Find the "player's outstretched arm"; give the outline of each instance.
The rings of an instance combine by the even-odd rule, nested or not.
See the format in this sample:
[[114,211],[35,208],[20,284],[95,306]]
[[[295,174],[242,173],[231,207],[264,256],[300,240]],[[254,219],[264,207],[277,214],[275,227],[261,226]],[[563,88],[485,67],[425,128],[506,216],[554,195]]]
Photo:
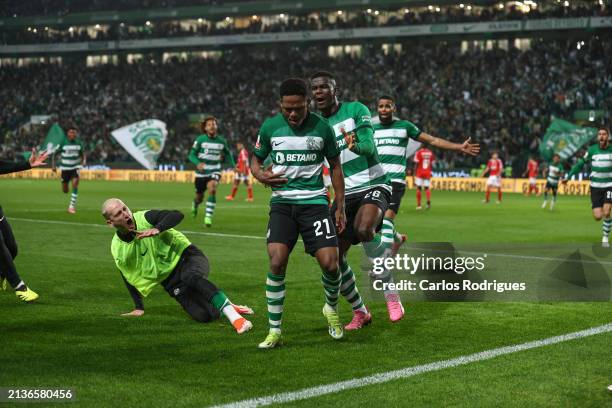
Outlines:
[[36,149],[32,149],[31,155],[29,159],[29,163],[32,168],[42,166],[46,164],[47,163],[45,163],[48,157],[48,152],[44,151],[40,154],[37,154],[37,150]]
[[587,161],[583,158],[580,158],[576,163],[566,175],[566,177],[562,179],[562,183],[565,184],[572,177],[576,175],[581,171]]
[[479,144],[471,143],[471,138],[469,138],[462,143],[456,143],[448,141],[439,137],[433,136],[428,134],[422,131],[417,139],[422,142],[438,148],[460,152],[468,155],[475,156],[479,154],[480,150]]
[[336,223],[336,233],[341,234],[344,230],[346,226],[345,201],[345,186],[341,163],[339,155],[333,158],[327,158],[330,166],[331,175],[336,205],[337,207],[335,215]]
[[257,155],[253,154],[251,162],[251,172],[254,177],[266,186],[275,187],[280,187],[288,182],[287,178],[283,177],[284,172],[274,173],[270,170],[263,170],[262,165],[262,161]]
[[0,174],[5,174],[27,170],[31,168],[40,166],[44,165],[48,155],[45,151],[42,154],[38,155],[36,149],[33,149],[30,158],[28,162],[24,161],[20,162],[0,161]]
[[121,316],[131,316],[138,317],[144,315],[144,306],[140,292],[133,286],[129,283],[121,273],[122,278],[127,289],[131,296],[134,303],[134,310],[126,313],[122,313]]
[[137,238],[140,239],[157,235],[162,232],[175,227],[183,220],[184,216],[180,211],[174,210],[150,210],[145,213],[145,220],[156,227],[142,231],[136,233]]
[[0,174],[5,174],[22,171],[30,169],[31,167],[29,163],[24,161],[20,162],[14,162],[6,161],[2,160],[1,162],[0,160]]

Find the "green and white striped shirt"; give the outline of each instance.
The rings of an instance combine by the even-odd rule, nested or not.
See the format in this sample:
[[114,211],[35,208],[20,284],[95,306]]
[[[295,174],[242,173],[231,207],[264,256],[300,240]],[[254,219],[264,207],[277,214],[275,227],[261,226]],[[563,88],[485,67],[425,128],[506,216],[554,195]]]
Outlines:
[[383,124],[378,117],[373,118],[374,136],[379,158],[383,168],[391,182],[405,184],[406,174],[406,164],[408,153],[409,140],[412,139],[418,144],[418,137],[422,131],[415,125],[408,121],[394,119],[390,124]]
[[556,164],[552,163],[548,166],[547,177],[547,183],[553,186],[557,186],[560,178],[563,172],[563,167],[561,163]]
[[60,157],[59,166],[60,170],[73,170],[82,168],[82,163],[84,152],[84,148],[83,144],[78,138],[72,141],[66,140],[59,145],[57,151],[60,152]]
[[205,164],[204,170],[196,170],[195,177],[209,177],[214,174],[219,174],[222,168],[222,164],[225,158],[229,159],[230,165],[235,167],[235,162],[224,137],[219,135],[212,137],[206,134],[198,136],[189,152],[189,160],[197,166],[200,162]]
[[322,169],[324,158],[332,159],[338,156],[339,152],[335,139],[334,132],[325,119],[314,113],[310,113],[299,128],[295,129],[291,127],[284,117],[280,113],[266,120],[260,130],[254,152],[257,157],[264,162],[269,155],[272,160],[272,173],[283,173],[289,182],[280,187],[272,187],[271,203],[308,204],[328,204],[325,187],[323,182]]
[[341,130],[342,128],[348,133],[353,132],[357,133],[359,129],[366,127],[372,128],[371,114],[367,107],[359,102],[342,102],[337,112],[326,118],[334,130],[338,146],[341,152],[341,160],[345,181],[345,188],[346,196],[363,193],[375,187],[382,187],[391,193],[391,187],[390,182],[382,166],[375,148],[373,154],[368,156],[364,155],[360,155],[348,149]]
[[570,177],[580,172],[585,163],[591,163],[590,184],[591,188],[608,188],[612,187],[612,145],[608,145],[604,150],[600,148],[599,143],[598,144],[590,146],[585,154],[570,171],[569,176]]

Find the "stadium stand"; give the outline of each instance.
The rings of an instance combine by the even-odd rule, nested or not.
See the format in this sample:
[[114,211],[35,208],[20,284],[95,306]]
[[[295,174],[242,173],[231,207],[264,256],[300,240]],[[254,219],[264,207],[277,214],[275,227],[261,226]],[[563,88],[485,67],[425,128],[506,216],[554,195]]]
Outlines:
[[[609,8],[590,2],[574,2],[570,7],[556,1],[533,8],[524,8],[512,3],[501,8],[496,5],[461,7],[457,5],[436,7],[424,6],[391,10],[381,10],[368,9],[344,13],[339,15],[334,11],[306,13],[302,15],[255,15],[244,18],[211,20],[203,19],[169,20],[154,22],[142,20],[139,24],[128,25],[119,23],[84,26],[62,26],[58,27],[38,26],[30,26],[4,31],[0,34],[0,44],[18,44],[96,41],[109,41],[154,38],[240,34],[272,33],[302,31],[350,29],[372,27],[386,27],[406,25],[477,22],[556,18],[600,17],[609,16]],[[135,6],[137,2],[126,2]]]
[[[160,162],[185,165],[187,152],[196,133],[197,114],[212,113],[221,119],[221,132],[231,139],[253,143],[262,120],[276,111],[276,88],[286,76],[305,76],[320,68],[336,73],[345,100],[359,99],[374,110],[377,95],[385,92],[396,95],[401,117],[414,121],[425,130],[458,141],[470,135],[483,145],[483,154],[498,148],[506,164],[513,165],[535,150],[552,116],[595,123],[609,123],[612,103],[612,76],[609,5],[594,1],[500,3],[417,5],[406,8],[364,9],[358,3],[345,11],[325,9],[315,12],[268,14],[210,19],[161,18],[152,22],[106,24],[31,26],[27,16],[69,16],[79,12],[84,22],[99,10],[109,10],[106,1],[39,0],[25,3],[12,0],[2,3],[0,23],[8,17],[20,22],[0,30],[0,100],[0,155],[11,159],[41,142],[51,123],[76,124],[88,146],[89,164],[127,162],[131,158],[109,138],[112,129],[146,118],[157,118],[167,122],[170,134]],[[270,37],[259,44],[250,44],[248,38],[207,46],[185,42],[188,37],[224,39],[230,34],[298,33],[340,30],[341,36],[310,41],[305,35],[292,42]],[[125,0],[113,3],[113,10],[129,13],[135,10],[194,6],[213,6],[217,3],[186,0]],[[426,32],[399,38],[350,37],[354,33],[374,27],[404,27],[428,27]],[[437,167],[443,169],[475,166],[470,158],[440,153]],[[455,23],[486,24],[485,31],[431,36],[437,30],[445,30]],[[32,115],[51,116],[41,125],[30,125]],[[271,10],[276,3],[252,1],[235,9],[263,4]],[[153,39],[149,48],[139,48],[147,38]],[[84,48],[69,48],[81,41]],[[454,28],[465,32],[471,25]],[[526,25],[536,22],[533,29],[525,30]],[[521,24],[503,25],[516,20]]]

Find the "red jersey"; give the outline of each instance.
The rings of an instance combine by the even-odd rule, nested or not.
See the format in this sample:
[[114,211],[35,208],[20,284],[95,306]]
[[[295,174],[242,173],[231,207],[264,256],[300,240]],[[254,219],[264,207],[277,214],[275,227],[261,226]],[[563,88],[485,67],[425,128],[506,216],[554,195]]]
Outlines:
[[417,164],[417,167],[415,177],[427,179],[431,178],[432,172],[432,164],[435,160],[434,155],[432,151],[426,148],[421,148],[415,153],[413,161]]
[[535,178],[537,177],[538,169],[538,162],[534,160],[529,160],[528,163],[528,177],[531,178]]
[[239,173],[242,174],[249,174],[249,157],[248,152],[244,147],[239,153],[237,159],[237,168]]
[[485,171],[488,170],[490,176],[501,176],[501,175],[503,168],[503,162],[499,159],[490,159],[487,164]]

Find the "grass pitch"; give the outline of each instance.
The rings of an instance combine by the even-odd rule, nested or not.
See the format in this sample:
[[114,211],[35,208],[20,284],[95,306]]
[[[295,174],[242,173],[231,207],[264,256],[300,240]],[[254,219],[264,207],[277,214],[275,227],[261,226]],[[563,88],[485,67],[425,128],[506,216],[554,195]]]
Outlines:
[[[188,215],[193,193],[192,185],[82,181],[76,215],[66,213],[69,196],[61,193],[59,181],[2,180],[2,205],[17,238],[20,252],[16,263],[21,276],[42,298],[34,305],[19,304],[12,291],[0,292],[0,387],[39,388],[74,388],[78,399],[70,406],[177,406],[200,407],[295,390],[452,358],[502,346],[522,343],[612,322],[612,303],[407,303],[405,319],[396,324],[389,323],[384,304],[372,303],[373,324],[336,342],[329,337],[321,310],[324,300],[318,266],[298,242],[291,258],[287,275],[287,295],[283,320],[284,348],[264,351],[255,348],[268,332],[264,287],[267,264],[265,245],[269,190],[255,188],[255,203],[246,203],[243,186],[235,202],[224,202],[230,186],[221,186],[212,229],[203,228],[203,207],[197,220]],[[297,406],[363,406],[371,403],[391,406],[603,406],[612,403],[606,388],[612,381],[610,354],[612,334],[608,333],[383,384],[292,403]],[[203,325],[192,321],[160,287],[145,299],[145,315],[139,319],[118,316],[133,306],[110,255],[111,228],[105,227],[100,212],[101,203],[112,195],[121,198],[133,209],[181,209],[187,216],[179,228],[211,259],[211,280],[226,292],[233,301],[255,308],[254,330],[239,337],[225,321]],[[560,197],[554,212],[540,209],[541,200],[507,193],[502,204],[481,205],[482,194],[433,191],[431,211],[414,211],[414,191],[407,191],[396,225],[414,242],[515,242],[586,243],[599,241],[602,225],[591,220],[588,197]],[[350,253],[351,265],[358,266],[362,250],[355,248]],[[341,317],[350,320],[350,306],[341,300]]]

